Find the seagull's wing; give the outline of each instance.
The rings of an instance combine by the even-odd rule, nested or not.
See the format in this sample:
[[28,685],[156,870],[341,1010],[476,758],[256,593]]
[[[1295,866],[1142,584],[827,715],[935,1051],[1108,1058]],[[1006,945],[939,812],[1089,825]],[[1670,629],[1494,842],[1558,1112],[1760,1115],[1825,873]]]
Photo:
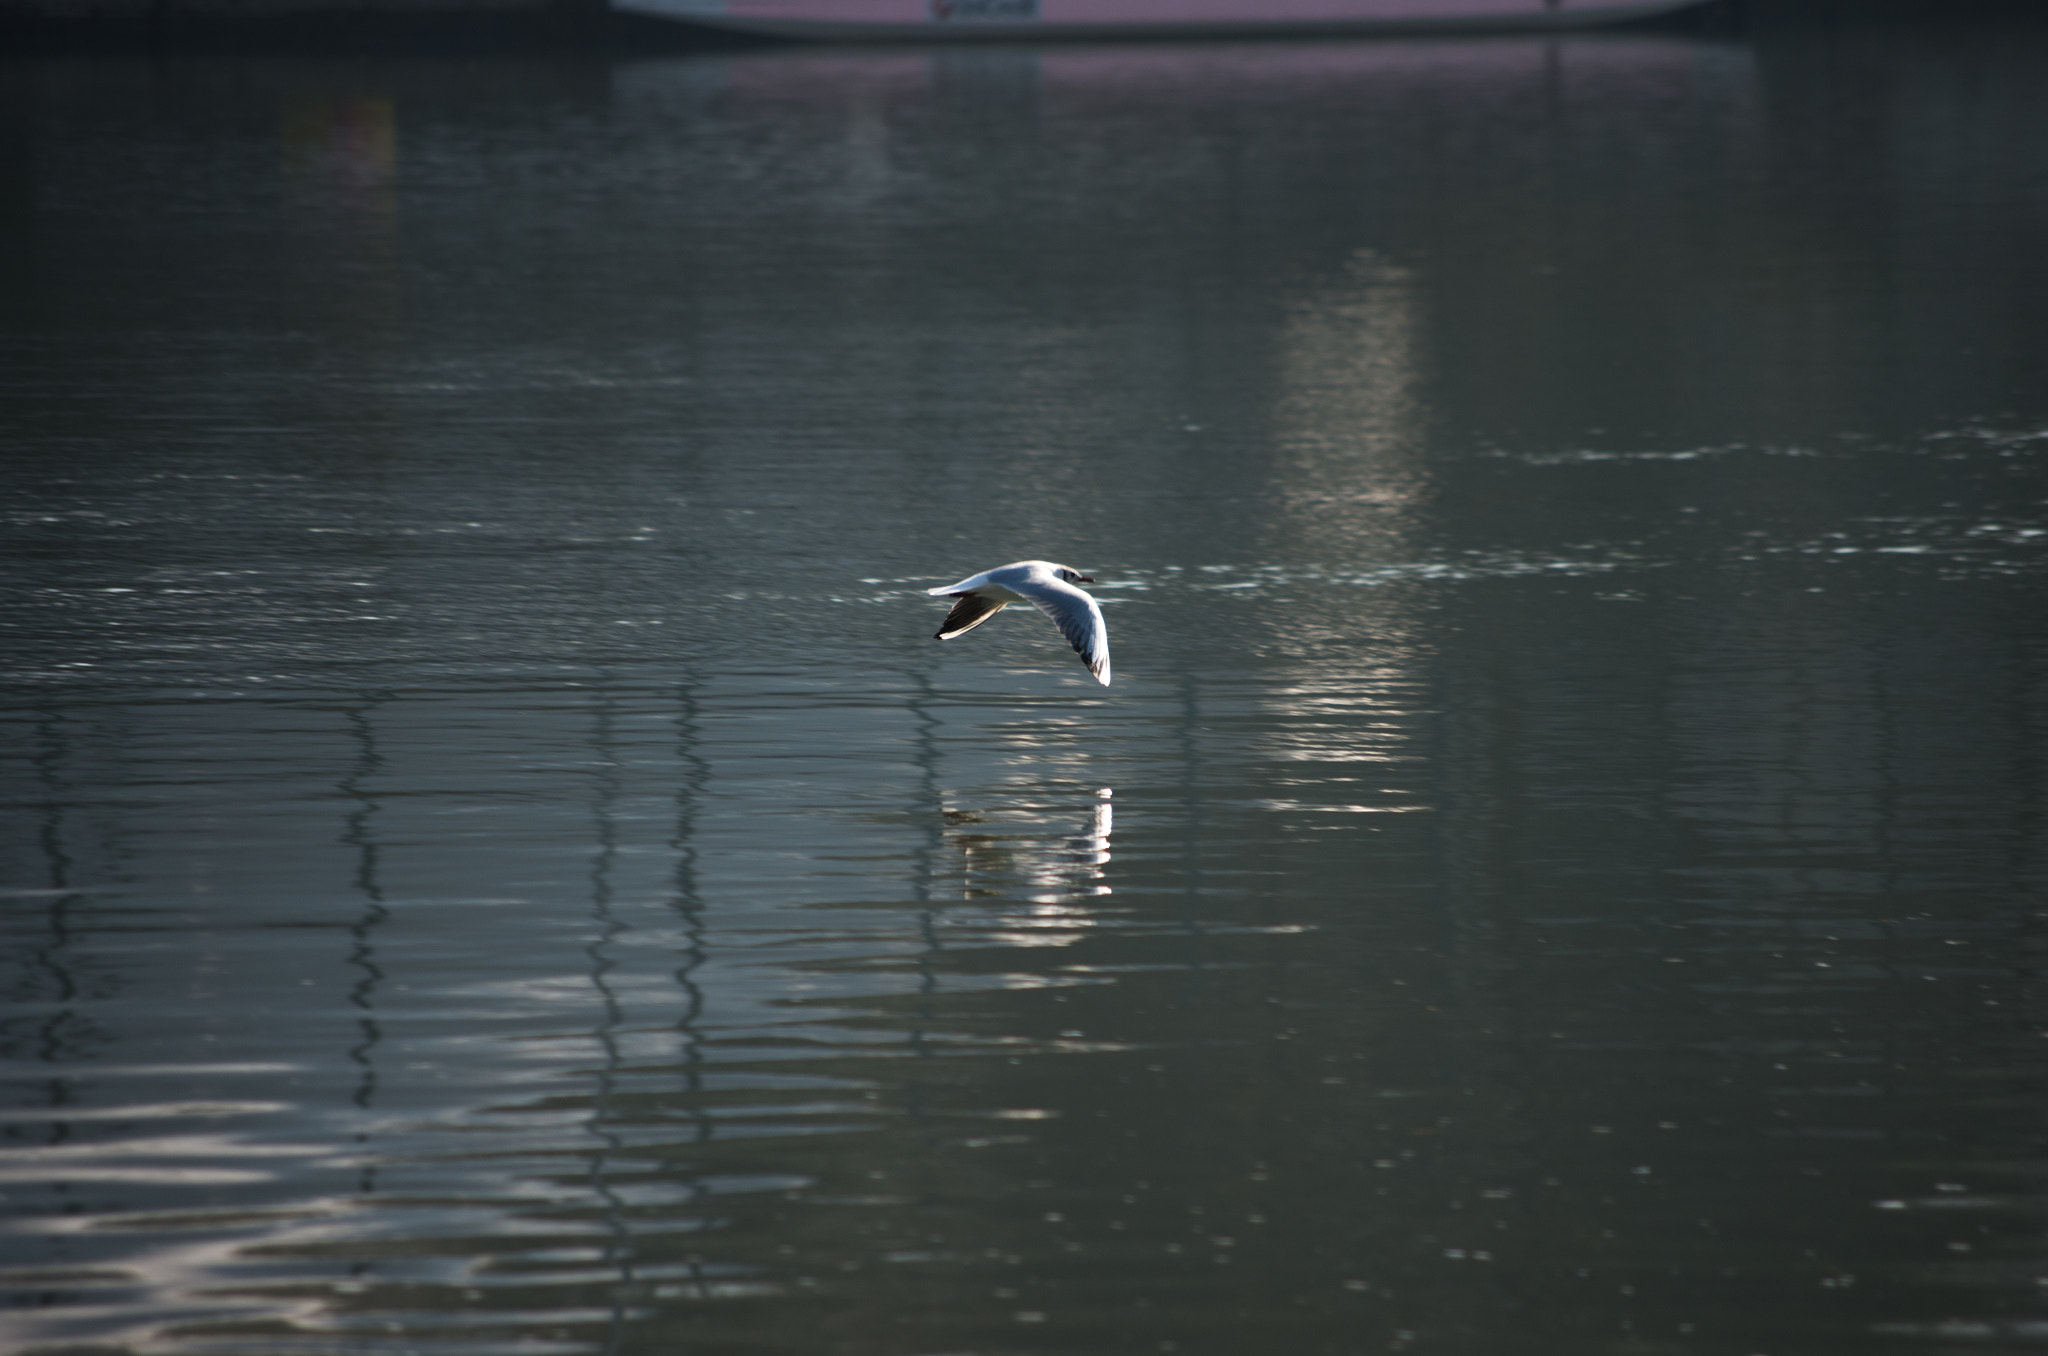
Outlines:
[[1052,619],[1101,684],[1108,686],[1111,680],[1111,667],[1106,626],[1097,601],[1084,590],[1057,579],[1033,579],[1009,585],[1013,590],[1026,598]]
[[981,572],[953,585],[930,588],[926,591],[931,596],[952,595],[975,591],[990,583],[990,572]]
[[952,608],[935,637],[944,640],[951,639],[970,631],[1007,606],[1007,602],[975,593],[956,594]]

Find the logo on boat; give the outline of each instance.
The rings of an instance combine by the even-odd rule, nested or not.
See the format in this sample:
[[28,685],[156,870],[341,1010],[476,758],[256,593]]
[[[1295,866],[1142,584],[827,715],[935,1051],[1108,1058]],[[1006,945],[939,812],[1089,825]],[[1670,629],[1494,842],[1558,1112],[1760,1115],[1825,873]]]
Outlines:
[[997,22],[1020,23],[1035,22],[1038,18],[1038,0],[931,0],[931,13],[934,20],[942,22]]

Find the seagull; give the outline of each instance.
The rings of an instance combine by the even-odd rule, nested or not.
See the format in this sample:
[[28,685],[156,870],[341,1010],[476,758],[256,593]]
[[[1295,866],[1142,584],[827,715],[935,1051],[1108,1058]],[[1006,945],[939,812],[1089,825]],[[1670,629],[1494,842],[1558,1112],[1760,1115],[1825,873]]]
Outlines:
[[931,596],[949,596],[956,600],[935,638],[947,641],[972,630],[1012,602],[1030,602],[1051,618],[1084,661],[1097,681],[1108,687],[1112,678],[1106,627],[1099,605],[1091,595],[1074,585],[1096,582],[1070,568],[1044,561],[1032,560],[1014,563],[980,573],[951,586],[929,589]]

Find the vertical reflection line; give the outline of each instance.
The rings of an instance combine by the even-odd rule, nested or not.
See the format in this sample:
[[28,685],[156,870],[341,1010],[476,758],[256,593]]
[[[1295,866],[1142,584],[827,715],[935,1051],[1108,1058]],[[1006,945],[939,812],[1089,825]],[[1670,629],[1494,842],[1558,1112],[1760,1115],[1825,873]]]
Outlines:
[[[700,875],[699,818],[707,797],[711,768],[702,751],[704,741],[699,680],[691,678],[676,688],[676,759],[680,767],[675,794],[675,827],[670,843],[676,855],[671,906],[681,919],[684,939],[683,964],[673,973],[686,998],[677,1025],[682,1041],[683,1084],[696,1143],[702,1144],[714,1137],[714,1121],[706,1104],[706,1062],[703,1023],[708,999],[697,973],[709,958],[708,935]],[[692,1254],[686,1262],[700,1300],[709,1296],[701,1255]],[[710,1197],[708,1188],[701,1176],[691,1182],[691,1205],[702,1210]]]
[[1202,764],[1198,735],[1201,705],[1197,681],[1192,674],[1182,673],[1180,681],[1180,699],[1181,717],[1179,739],[1182,769],[1185,877],[1187,881],[1184,903],[1183,928],[1192,935],[1199,935],[1201,930],[1198,918],[1205,886],[1200,846],[1202,839],[1202,799],[1199,788]]
[[[1186,1013],[1202,1012],[1207,982],[1203,918],[1205,880],[1202,856],[1203,831],[1201,782],[1203,767],[1200,739],[1202,700],[1198,682],[1192,672],[1182,671],[1179,682],[1180,721],[1178,735],[1181,769],[1184,868],[1187,882],[1181,924],[1188,941],[1186,965],[1183,970],[1180,1003]],[[1177,1045],[1187,1086],[1201,1101],[1214,1096],[1220,1103],[1227,1096],[1213,1088],[1211,1062],[1207,1057],[1208,1040],[1198,1035]]]
[[[1843,684],[1866,694],[1871,720],[1865,781],[1874,789],[1851,794],[1841,777],[1821,776],[1826,751],[1813,736],[1824,729],[1824,710],[1794,724],[1795,738],[1806,758],[1786,760],[1795,768],[1810,762],[1816,774],[1794,776],[1793,783],[1809,792],[1791,840],[1800,846],[1802,859],[1811,859],[1811,845],[1829,835],[1845,840],[1868,833],[1863,845],[1877,862],[1877,901],[1899,898],[1899,869],[1892,847],[1900,794],[1897,763],[1897,716],[1887,669],[1897,655],[1888,635],[1881,634],[1871,645],[1857,649],[1866,671],[1845,678]],[[1800,898],[1809,902],[1779,919],[1787,943],[1806,943],[1831,930],[1826,911],[1810,902],[1830,898],[1829,872],[1810,865],[1802,869]],[[1885,1038],[1886,1068],[1903,1068],[1900,1054],[1914,1039],[1906,1032],[1920,1028],[1926,1017],[1923,1013],[1910,1013],[1905,1022],[1888,1022]],[[1912,1094],[1895,1078],[1885,1088],[1889,1100],[1898,1101]],[[1825,991],[1817,973],[1808,970],[1814,991]],[[1865,916],[1880,916],[1889,911],[1880,906],[1864,910]],[[1943,984],[1936,1001],[1947,996],[1948,985]],[[1895,1128],[1886,1138],[1898,1140]]]
[[[1892,669],[1899,652],[1889,635],[1881,635],[1877,643],[1867,648],[1869,698],[1873,715],[1872,763],[1876,788],[1870,810],[1870,848],[1879,865],[1875,906],[1863,909],[1865,916],[1888,912],[1879,901],[1901,899],[1904,881],[1895,847],[1904,792],[1900,777],[1899,717],[1892,680]],[[1802,938],[1833,930],[1828,927],[1799,928],[1795,925],[1793,936]],[[1948,983],[1936,986],[1944,1007],[1953,1004]],[[1808,970],[1815,991],[1826,992],[1817,970]],[[1895,1100],[1911,1094],[1895,1083],[1890,1090]],[[1820,923],[1820,910],[1808,909],[1805,917]],[[1896,1130],[1887,1138],[1898,1139]]]
[[[931,709],[938,698],[927,675],[913,672],[909,677],[916,694],[905,703],[916,724],[913,759],[919,770],[913,816],[925,825],[919,846],[913,850],[913,889],[919,944],[917,959],[918,998],[908,1039],[912,1053],[923,1061],[934,1056],[926,1034],[935,1020],[935,1000],[939,985],[937,961],[943,949],[937,931],[934,879],[944,844],[944,807],[939,785],[940,748],[937,735],[943,723]],[[905,1114],[921,1119],[924,1108],[924,1080],[916,1076],[905,1087]]]
[[608,1237],[600,1263],[617,1269],[618,1281],[613,1288],[605,1353],[617,1352],[622,1341],[629,1290],[634,1281],[633,1240],[625,1214],[625,1204],[606,1177],[611,1156],[625,1147],[609,1124],[622,1059],[619,1036],[624,1011],[609,977],[616,965],[607,948],[626,929],[614,913],[612,875],[618,852],[617,804],[621,789],[621,769],[616,747],[616,698],[608,680],[598,691],[591,745],[595,758],[593,807],[595,843],[590,872],[590,894],[595,932],[587,948],[592,986],[600,998],[601,1020],[593,1034],[602,1056],[586,1132],[599,1143],[590,1160],[588,1176],[592,1191],[599,1199]]
[[[380,847],[373,823],[382,806],[367,784],[386,769],[371,716],[394,697],[390,692],[368,692],[344,714],[357,755],[336,790],[355,807],[345,816],[340,841],[355,850],[356,862],[352,885],[365,899],[364,911],[349,928],[352,941],[345,964],[358,972],[347,999],[361,1014],[357,1020],[360,1039],[346,1053],[360,1070],[352,1101],[360,1110],[370,1111],[379,1085],[374,1054],[383,1036],[375,1015],[375,992],[386,976],[375,960],[374,932],[390,915],[381,881]],[[365,1157],[357,1190],[365,1195],[376,1190],[376,1167]],[[371,1138],[366,1126],[358,1129],[354,1138],[359,1145]]]
[[1877,789],[1872,810],[1872,834],[1874,854],[1880,863],[1880,898],[1897,898],[1904,882],[1896,846],[1905,793],[1900,773],[1900,718],[1893,679],[1899,653],[1888,637],[1872,648],[1870,659],[1870,695],[1874,718],[1874,758]]
[[684,942],[683,963],[673,974],[684,995],[684,1007],[676,1025],[682,1038],[683,1079],[698,1143],[710,1140],[714,1124],[703,1102],[705,1061],[704,1036],[701,1026],[707,999],[697,972],[708,960],[707,934],[699,873],[698,822],[710,777],[710,767],[701,750],[703,739],[698,681],[680,683],[676,692],[676,761],[681,765],[675,793],[675,826],[670,844],[676,855],[671,906],[681,918]]
[[48,868],[49,888],[62,891],[70,890],[74,863],[64,846],[64,803],[60,770],[70,750],[65,728],[68,719],[56,711],[39,711],[34,752],[30,759],[44,790],[43,811],[38,827],[38,842]]
[[[1184,672],[1180,679],[1180,743],[1186,889],[1181,928],[1195,944],[1205,935],[1201,917],[1205,880],[1201,847],[1204,835],[1201,789],[1202,761],[1199,737],[1201,705],[1198,682],[1193,674]],[[1201,946],[1190,945],[1184,999],[1191,1008],[1198,1002],[1204,971]]]
[[[2008,624],[2006,633],[2015,636],[2014,653],[2006,664],[2010,687],[2005,704],[2008,791],[2003,799],[2009,815],[2007,854],[2013,898],[2026,899],[2046,884],[2040,860],[2042,846],[2048,845],[2048,833],[2043,832],[2044,761],[2041,754],[2041,714],[2048,711],[2033,689],[2038,666],[2033,663],[2022,629]],[[2031,939],[2042,916],[2036,909],[2022,911],[2023,935]]]
[[[67,717],[55,711],[41,711],[31,761],[43,790],[43,805],[38,827],[38,843],[47,866],[49,888],[55,891],[45,911],[46,940],[29,954],[26,965],[31,992],[42,987],[34,978],[38,971],[48,976],[53,1009],[38,1031],[36,1058],[53,1064],[78,1051],[68,1039],[77,1017],[76,1003],[81,987],[66,958],[74,930],[70,914],[83,897],[73,891],[75,864],[66,847],[66,806],[61,769],[72,753]],[[47,1081],[47,1106],[56,1107],[72,1103],[71,1080],[54,1076]],[[52,1118],[46,1143],[59,1144],[70,1139],[69,1122]]]
[[2043,913],[2033,902],[2041,896],[2043,884],[2039,850],[2044,840],[2042,806],[2043,782],[2039,716],[2046,710],[2033,686],[2038,667],[2032,663],[2024,629],[2007,622],[2005,633],[2014,637],[2014,652],[2005,665],[2009,686],[2004,701],[2003,724],[2008,725],[2006,775],[2007,786],[2002,798],[2007,808],[2006,898],[2016,906],[2012,926],[2017,957],[2011,971],[2023,1029],[2038,1025],[2040,1018],[2034,983],[2040,971],[2033,958],[2040,955]]

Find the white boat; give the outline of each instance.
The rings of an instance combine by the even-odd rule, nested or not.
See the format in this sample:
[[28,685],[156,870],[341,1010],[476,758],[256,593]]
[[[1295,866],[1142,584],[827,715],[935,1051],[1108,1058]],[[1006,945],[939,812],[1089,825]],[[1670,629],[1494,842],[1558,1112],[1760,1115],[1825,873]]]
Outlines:
[[825,41],[1039,39],[1483,32],[1522,32],[1591,27],[1653,18],[1702,4],[1707,0],[612,0],[614,10],[754,36]]

